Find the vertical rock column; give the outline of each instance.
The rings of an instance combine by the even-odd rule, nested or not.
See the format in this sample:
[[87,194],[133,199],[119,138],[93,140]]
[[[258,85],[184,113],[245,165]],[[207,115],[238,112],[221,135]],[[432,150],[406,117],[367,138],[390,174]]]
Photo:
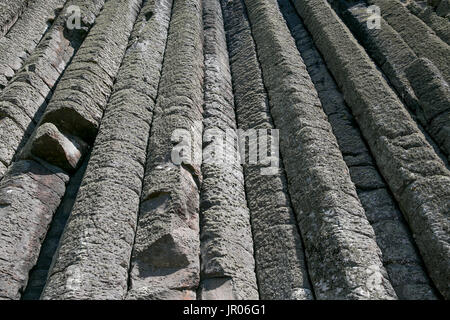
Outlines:
[[280,146],[289,182],[293,205],[296,210],[300,229],[304,240],[308,266],[315,294],[320,299],[391,299],[396,297],[381,261],[381,253],[375,241],[375,236],[360,202],[335,137],[324,113],[316,91],[280,12],[276,0],[245,0],[269,98],[271,106],[271,112],[276,126],[280,131]]
[[381,17],[380,24],[380,29],[369,29],[367,22],[369,15],[367,7],[362,4],[358,4],[341,10],[342,16],[347,25],[367,51],[374,61],[378,64],[410,110],[416,115],[418,120],[437,143],[443,152],[450,158],[450,106],[448,98],[448,84],[443,78],[440,71],[427,58],[419,58],[396,31]]
[[200,202],[201,216],[200,220],[201,232],[201,271],[200,298],[204,300],[215,299],[258,299],[258,290],[256,281],[252,234],[250,223],[250,215],[244,189],[244,180],[237,142],[236,125],[231,78],[221,7],[219,1],[203,0],[204,9],[203,13],[205,44],[205,94],[203,143],[204,147],[202,171],[203,179]]
[[[70,298],[83,299],[123,299],[127,291],[128,271],[134,239],[145,165],[146,151],[165,49],[172,4],[172,0],[148,0],[142,9],[130,38],[129,46],[116,79],[114,91],[108,104],[95,143],[86,173],[62,240],[43,298],[48,299]],[[74,280],[78,281],[77,285],[71,284]]]
[[8,33],[5,37],[0,38],[0,90],[5,87],[8,81],[23,64],[23,63],[34,50],[45,33],[49,28],[55,19],[57,10],[62,8],[66,0],[37,0],[31,2],[29,6]]
[[423,135],[405,108],[366,53],[325,0],[294,0],[295,7],[305,23],[322,55],[343,93],[346,101],[356,119],[380,170],[389,186],[409,224],[430,275],[435,284],[444,297],[450,297],[449,275],[450,271],[450,226],[449,222],[450,202],[450,173]]
[[[196,299],[196,291],[199,284],[200,265],[199,260],[200,251],[199,236],[199,191],[201,180],[202,112],[203,96],[203,37],[202,0],[175,0],[172,14],[158,95],[151,132],[136,237],[131,261],[129,299]],[[178,147],[184,150],[179,153]]]
[[8,31],[14,24],[22,13],[25,8],[27,7],[29,0],[0,0],[0,37],[4,36]]
[[[57,173],[73,173],[90,146],[83,139],[90,143],[94,140],[96,132],[84,130],[82,119],[90,120],[93,115],[99,116],[95,120],[100,121],[102,113],[112,89],[112,83],[125,51],[130,33],[140,5],[140,0],[110,0],[106,5],[88,36],[59,83],[49,107],[50,115],[65,114],[62,110],[67,110],[67,114],[76,109],[79,113],[78,123],[64,123],[63,127],[56,121],[57,126],[53,123],[45,122],[36,129],[20,156],[21,160],[34,160],[16,162],[10,167],[11,173],[4,176],[0,192],[8,192],[8,183],[18,183],[20,177],[16,179],[13,173],[20,169],[21,163],[30,163],[29,167],[25,167],[21,173],[28,176],[34,171],[45,172],[44,166],[52,166]],[[10,296],[15,298],[26,283],[29,271],[36,262],[42,240],[45,236],[51,219],[65,192],[65,186],[57,183],[49,188],[56,188],[59,192],[47,193],[46,206],[32,205],[41,192],[39,188],[48,179],[56,179],[50,172],[36,179],[31,181],[30,191],[17,197],[7,198],[4,206],[0,207],[0,214],[10,219],[1,219],[2,234],[0,246],[6,248],[7,253],[0,260],[0,273],[4,275],[3,270],[10,270],[13,262],[21,268],[14,274],[6,277],[6,283],[15,281]],[[82,130],[82,137],[77,136],[78,130]],[[54,120],[64,120],[63,116],[59,119],[54,116]],[[28,223],[31,218],[35,223]],[[8,248],[13,243],[13,249]],[[29,215],[23,216],[26,211]],[[121,26],[117,30],[115,26]],[[74,99],[78,104],[73,103]]]
[[35,161],[19,161],[10,167],[0,183],[0,299],[19,299],[27,283],[29,272],[36,262],[39,254],[39,250],[53,216],[65,191],[65,184],[69,181],[69,176],[57,168],[41,164]]
[[[80,46],[104,4],[105,0],[72,0],[67,3],[51,28],[46,34],[33,53],[27,60],[24,65],[17,73],[0,94],[0,178],[2,177],[17,151],[28,140],[43,112],[58,80]],[[72,12],[66,10],[72,5],[80,8],[80,28],[70,29],[66,23],[71,19]]]
[[431,299],[436,298],[430,280],[427,276],[422,262],[416,250],[408,228],[386,184],[381,177],[374,160],[366,146],[356,123],[323,60],[314,45],[312,39],[289,0],[278,0],[282,12],[294,38],[298,48],[317,91],[324,110],[333,129],[358,194],[369,221],[374,229],[377,243],[383,255],[383,262],[393,286],[399,299]]
[[26,289],[24,291],[21,297],[22,300],[39,300],[47,280],[54,255],[59,245],[61,237],[69,217],[71,213],[89,160],[89,155],[84,159],[82,164],[75,174],[70,179],[69,183],[67,184],[65,193],[57,210],[54,215],[48,231],[42,244],[39,256],[36,263],[31,271],[30,271]]
[[[253,233],[257,276],[260,295],[261,299],[312,299],[313,295],[309,283],[302,243],[298,230],[294,213],[290,201],[285,174],[283,168],[270,176],[261,173],[268,166],[262,163],[254,164],[244,163],[245,182],[248,205],[250,209]],[[263,83],[261,71],[257,57],[256,50],[243,0],[228,1],[221,0],[225,23],[232,76],[237,120],[239,128],[245,130],[269,130],[274,128],[270,114],[267,96]]]

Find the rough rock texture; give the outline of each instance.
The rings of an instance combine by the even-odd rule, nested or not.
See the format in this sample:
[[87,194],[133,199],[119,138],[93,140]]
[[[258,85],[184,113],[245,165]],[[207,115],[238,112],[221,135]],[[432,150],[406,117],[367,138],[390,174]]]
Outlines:
[[426,275],[421,259],[416,250],[410,233],[401,213],[381,176],[356,124],[354,119],[325,64],[306,29],[289,0],[278,0],[281,12],[283,13],[317,91],[318,95],[338,142],[353,181],[367,217],[374,230],[377,243],[382,253],[382,259],[397,295],[399,299],[432,299],[436,297],[430,281]]
[[439,69],[447,83],[450,82],[450,59],[447,58],[450,56],[450,46],[441,39],[419,18],[413,15],[404,7],[400,1],[396,0],[366,0],[369,5],[376,5],[380,8],[382,16],[392,28],[398,32],[404,40],[419,57],[428,58]]
[[47,280],[49,270],[51,266],[54,255],[58,247],[62,235],[68,219],[72,211],[75,200],[89,160],[89,156],[87,156],[80,167],[70,180],[66,188],[66,191],[60,205],[54,216],[50,227],[42,244],[41,250],[36,264],[30,272],[27,286],[22,295],[22,299],[27,300],[34,300],[39,299]]
[[[58,80],[79,47],[103,6],[105,0],[72,0],[67,2],[64,8],[50,29],[46,34],[32,54],[0,94],[0,161],[5,167],[9,166],[16,152],[27,140],[33,131],[47,105]],[[80,15],[81,29],[68,29],[67,22],[71,16],[71,12],[67,10],[72,5],[80,7]]]
[[[0,299],[184,299],[188,300],[243,299],[450,299],[450,148],[449,37],[449,0],[28,0],[0,0]],[[367,6],[381,6],[381,29],[373,29]]]
[[22,13],[23,11],[28,5],[29,0],[13,0],[15,1],[7,0],[0,0],[0,37],[4,36],[8,31],[14,24]]
[[429,273],[438,289],[445,297],[449,297],[450,253],[449,224],[450,200],[450,172],[434,151],[407,112],[404,107],[365,52],[354,39],[350,32],[325,0],[294,0],[296,8],[312,35],[314,40],[344,95],[345,100],[351,109],[369,146],[379,168],[387,182],[410,226]]
[[444,1],[440,1],[439,4],[435,5],[434,8],[431,6],[427,6],[423,8],[414,1],[410,1],[402,2],[402,4],[408,8],[412,13],[421,19],[444,41],[448,44],[450,44],[450,20],[444,16],[446,14],[439,14],[442,9],[438,10],[441,5],[445,5],[446,0]]
[[[205,97],[203,128],[203,158],[202,173],[203,179],[200,202],[201,254],[201,271],[200,298],[206,300],[232,298],[246,300],[258,300],[258,290],[256,281],[252,234],[250,223],[250,215],[244,189],[244,180],[237,141],[236,121],[234,108],[230,69],[221,7],[219,1],[203,0],[203,14],[205,45],[204,49],[205,65],[204,93]],[[218,288],[210,284],[222,281],[222,285]]]
[[39,254],[39,250],[53,216],[65,191],[65,184],[68,180],[68,176],[54,168],[48,168],[34,161],[19,161],[10,167],[0,183],[0,217],[1,221],[0,228],[0,257],[0,299],[18,299],[28,280],[28,272],[35,264]]
[[[171,1],[149,1],[142,9],[130,38],[129,46],[117,76],[112,96],[106,107],[101,127],[93,148],[89,163],[56,257],[50,276],[43,294],[43,299],[123,299],[127,290],[128,269],[133,241],[142,182],[146,150],[154,101],[163,57]],[[121,3],[130,10],[128,17],[124,16],[123,22],[131,28],[141,1]],[[159,41],[149,43],[147,39],[159,36]],[[114,238],[108,237],[110,227],[114,228]],[[78,285],[71,285],[72,279],[78,281]],[[130,73],[130,67],[135,68],[135,73]],[[123,16],[123,10],[114,11]],[[149,12],[153,13],[151,19],[147,19]],[[130,89],[133,83],[136,89]]]
[[[287,189],[286,177],[283,169],[272,175],[261,175],[263,169],[267,168],[267,164],[249,165],[245,163],[244,168],[248,205],[250,209],[254,240],[256,268],[261,299],[312,299],[313,296],[308,278],[302,244]],[[221,1],[224,13],[233,82],[234,95],[238,126],[243,130],[265,130],[274,129],[259,63],[256,54],[256,50],[243,0],[230,2],[226,1]]]
[[[440,94],[437,99],[441,101],[440,105],[434,106],[430,102],[430,96],[442,91],[432,90],[427,96],[420,92],[428,90],[435,85],[442,88],[448,86],[441,73],[428,59],[418,57],[403,40],[400,35],[381,18],[381,29],[369,29],[366,22],[368,17],[367,7],[361,4],[349,7],[344,4],[341,10],[344,20],[355,35],[364,46],[369,54],[382,70],[405,103],[430,135],[438,144],[440,148],[446,155],[450,157],[449,141],[450,135],[445,128],[450,106],[444,96]],[[420,65],[424,62],[428,61],[427,66],[419,70],[411,65]],[[423,86],[423,81],[430,84]]]
[[[5,87],[9,79],[13,77],[36,47],[41,39],[54,21],[59,10],[61,10],[66,0],[36,0],[30,2],[29,6],[10,30],[6,36],[0,38],[0,90]],[[12,3],[21,1],[8,1]]]
[[[151,131],[136,237],[131,261],[130,282],[127,299],[196,299],[196,291],[200,281],[199,196],[201,177],[203,82],[204,73],[203,46],[202,0],[175,0],[173,8],[157,101]],[[173,146],[184,143],[177,155],[172,157]]]

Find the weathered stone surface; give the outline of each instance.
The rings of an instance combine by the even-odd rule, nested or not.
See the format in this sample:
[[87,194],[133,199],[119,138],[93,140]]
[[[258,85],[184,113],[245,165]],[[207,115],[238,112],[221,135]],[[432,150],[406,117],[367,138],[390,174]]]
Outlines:
[[51,224],[42,245],[40,253],[36,263],[32,270],[30,271],[27,286],[22,295],[21,299],[26,300],[38,300],[40,297],[47,280],[48,275],[52,262],[54,256],[60,242],[60,240],[76,199],[81,182],[85,173],[89,158],[88,155],[84,160],[82,165],[72,177],[68,184],[63,198],[54,216]]
[[44,159],[49,163],[62,169],[67,172],[72,173],[77,167],[82,156],[88,149],[85,143],[77,139],[70,136],[67,136],[60,132],[56,126],[50,123],[45,123],[36,129],[28,144],[21,153],[20,158],[23,159],[32,159],[35,157]]
[[[408,272],[412,269],[422,270],[423,277],[416,279],[418,282],[398,282],[393,286],[399,299],[432,299],[436,297],[429,280],[426,276],[420,259],[416,251],[409,232],[395,203],[377,169],[374,161],[368,150],[352,115],[345,104],[343,96],[339,91],[320,54],[314,46],[312,39],[289,0],[278,0],[281,12],[283,13],[317,91],[324,110],[327,115],[348,167],[359,198],[365,210],[367,218],[374,229],[376,242],[381,250],[383,264],[386,268],[390,279],[395,277],[404,279],[406,275],[391,274],[394,270],[388,267],[393,263],[397,263],[403,266],[399,271]],[[356,162],[348,157],[350,155],[360,155],[364,162]],[[414,284],[416,289],[420,288],[420,292],[404,289],[407,284]]]
[[[36,47],[46,31],[49,29],[56,17],[58,10],[61,10],[66,0],[36,0],[30,2],[28,6],[18,20],[5,36],[0,38],[0,90],[5,87],[8,82],[20,68]],[[8,1],[12,3],[21,1]]]
[[342,22],[325,0],[295,0],[296,8],[312,35],[315,42],[344,95],[345,100],[351,109],[369,146],[379,168],[387,182],[410,226],[429,273],[441,293],[448,298],[449,292],[449,283],[448,279],[450,264],[449,222],[448,217],[450,201],[450,173],[436,154],[385,80]]
[[7,0],[0,0],[0,37],[4,36],[8,31],[14,24],[22,13],[23,11],[28,5],[29,0],[13,0],[15,1]]
[[119,68],[138,12],[143,0],[112,0],[106,2],[105,6],[88,35],[61,79],[55,92],[42,117],[42,123],[49,122],[54,124],[62,131],[77,137],[91,144],[95,138],[107,102],[111,93],[115,76]]
[[[201,161],[203,85],[203,45],[202,0],[176,0],[174,2],[165,55],[150,137],[136,237],[131,260],[130,283],[127,299],[195,299],[200,276],[199,209],[199,186],[201,182]],[[180,164],[175,164],[170,157],[174,147],[184,136],[190,145],[181,155],[185,161]],[[173,136],[174,132],[182,136]]]
[[386,20],[393,29],[397,31],[412,50],[420,57],[428,58],[440,71],[447,82],[450,82],[450,63],[448,58],[450,55],[450,46],[442,40],[419,18],[411,14],[408,9],[403,6],[399,0],[366,0],[369,5],[376,5],[380,7],[382,17]]
[[419,119],[423,122],[427,123],[436,140],[450,159],[450,89],[449,85],[442,77],[437,69],[428,59],[420,58],[407,67],[406,73],[411,85],[419,99],[420,107],[418,114]]
[[[262,175],[262,170],[268,166],[262,163],[249,165],[247,161],[244,165],[245,184],[248,204],[250,210],[252,226],[258,284],[261,299],[312,299],[313,295],[309,283],[302,244],[288,193],[285,175],[283,168],[274,175]],[[238,127],[243,130],[274,129],[270,114],[267,96],[264,88],[260,66],[257,58],[255,45],[252,36],[250,26],[243,1],[221,1],[225,20],[225,24],[232,76]]]
[[[127,51],[117,76],[113,94],[107,106],[85,175],[59,250],[58,254],[43,296],[44,299],[123,299],[127,291],[128,272],[137,221],[147,145],[165,48],[172,4],[172,0],[150,0],[143,6],[131,35]],[[68,287],[63,285],[71,280],[71,270],[75,270],[80,278],[79,286]]]
[[[204,53],[205,60],[203,140],[203,157],[202,173],[203,179],[200,202],[201,280],[200,285],[201,299],[224,299],[229,298],[249,300],[255,300],[259,298],[255,270],[255,264],[253,250],[252,230],[250,224],[250,215],[245,195],[244,184],[244,178],[240,161],[238,146],[236,142],[237,134],[230,69],[221,7],[219,1],[203,0],[204,36],[205,40]],[[225,282],[218,287],[212,284],[221,281]]]
[[[357,4],[348,8],[345,6],[341,9],[344,20],[355,35],[364,46],[369,54],[381,68],[408,107],[417,117],[420,123],[430,135],[438,144],[441,150],[448,156],[450,155],[445,136],[445,124],[440,121],[432,126],[430,125],[431,119],[427,116],[433,107],[429,105],[429,97],[427,101],[420,101],[423,99],[427,100],[426,96],[418,96],[413,87],[417,88],[422,86],[423,82],[431,83],[423,86],[429,89],[431,85],[440,82],[445,83],[439,70],[430,62],[418,72],[414,72],[415,68],[410,69],[410,65],[417,65],[422,63],[422,58],[418,58],[416,55],[402,39],[398,33],[381,18],[381,29],[369,29],[366,22],[368,17],[367,7],[361,4]],[[444,112],[445,107],[440,107],[441,112]],[[442,100],[442,93],[439,99]],[[407,73],[407,68],[411,70]]]
[[39,254],[40,247],[52,218],[59,204],[59,200],[64,196],[65,184],[68,180],[68,176],[61,172],[55,172],[34,161],[20,161],[13,164],[0,182],[0,258],[0,297],[4,299],[19,299],[21,293],[26,285],[29,271],[35,264]]
[[247,6],[258,53],[271,106],[271,112],[276,126],[280,131],[280,146],[289,182],[293,205],[296,210],[300,229],[305,243],[307,262],[316,297],[322,299],[383,299],[396,298],[380,258],[381,253],[374,239],[374,232],[367,220],[332,130],[322,109],[317,93],[280,12],[276,0],[265,1],[245,0]]
[[450,1],[448,0],[441,0],[439,4],[436,9],[437,16],[438,15],[444,17],[446,17],[448,20],[450,17]]
[[[0,148],[7,149],[9,153],[0,153],[0,161],[8,167],[15,153],[28,139],[46,107],[46,100],[50,97],[56,83],[77,50],[104,4],[105,0],[71,0],[66,3],[60,15],[29,58],[0,94]],[[78,6],[80,10],[81,29],[69,30],[66,24],[72,13],[66,9],[72,5]]]

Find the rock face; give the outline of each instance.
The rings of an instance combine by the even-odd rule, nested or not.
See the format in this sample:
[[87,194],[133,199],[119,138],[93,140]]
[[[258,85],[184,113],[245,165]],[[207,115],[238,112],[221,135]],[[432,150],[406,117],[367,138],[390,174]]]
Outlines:
[[[448,1],[336,0],[95,0],[0,1],[0,299],[177,299],[190,300],[241,299],[450,299],[450,88]],[[370,5],[381,8],[380,28],[372,28]]]

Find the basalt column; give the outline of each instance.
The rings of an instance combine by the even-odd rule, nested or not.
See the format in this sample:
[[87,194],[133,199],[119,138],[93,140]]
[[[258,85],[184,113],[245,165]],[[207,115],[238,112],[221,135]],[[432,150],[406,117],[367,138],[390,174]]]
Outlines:
[[[88,152],[89,145],[95,139],[96,133],[93,127],[98,125],[108,98],[111,93],[113,81],[122,60],[141,1],[137,0],[112,0],[107,2],[91,31],[61,79],[44,116],[47,117],[35,131],[20,155],[18,162],[13,163],[1,181],[0,190],[2,194],[0,211],[2,234],[0,246],[4,252],[0,260],[1,290],[9,291],[9,298],[17,298],[20,290],[26,285],[29,270],[36,262],[41,244],[54,213],[64,195],[68,174],[74,173],[84,155]],[[8,196],[11,186],[24,190],[16,196]],[[30,178],[28,183],[19,184],[23,176]],[[111,27],[112,21],[121,28],[117,30]],[[84,124],[92,124],[89,131]],[[42,205],[36,205],[37,200],[41,199]],[[65,121],[66,116],[75,122]],[[47,184],[50,190],[40,187]],[[57,183],[58,179],[63,179],[64,183]],[[36,179],[31,179],[36,171]]]
[[128,299],[195,299],[200,277],[199,208],[199,196],[201,177],[203,81],[204,74],[202,4],[202,0],[174,0],[172,15],[163,66],[150,137],[137,230],[131,263]]
[[[275,168],[271,168],[271,163],[258,162],[250,164],[247,159],[244,165],[245,182],[248,205],[250,209],[252,226],[258,284],[261,299],[312,299],[313,297],[306,268],[304,253],[294,214],[288,193],[286,179],[282,164],[276,159]],[[238,126],[251,135],[261,133],[268,134],[274,128],[269,109],[267,96],[263,83],[261,71],[244,3],[240,0],[230,2],[221,0],[223,10],[232,75],[235,104]],[[253,146],[258,145],[256,140],[252,140]],[[265,174],[268,168],[270,171]]]
[[203,147],[203,162],[202,169],[203,179],[200,202],[201,216],[200,220],[201,232],[201,275],[200,294],[199,299],[258,299],[258,290],[256,281],[252,234],[250,223],[250,215],[244,191],[244,178],[240,161],[237,139],[236,123],[226,41],[221,8],[219,1],[203,0],[204,11],[203,15],[205,44],[204,48],[205,60],[205,92]]
[[8,33],[5,37],[0,38],[0,90],[5,87],[9,79],[13,77],[15,73],[23,64],[36,47],[46,31],[50,28],[56,17],[58,10],[62,9],[66,0],[37,0],[31,2],[29,6]]
[[450,284],[448,277],[450,273],[450,223],[448,218],[450,210],[450,172],[429,144],[401,102],[366,53],[325,0],[293,0],[296,8],[309,30],[328,67],[333,75],[365,138],[380,170],[397,201],[411,229],[430,276],[444,297],[450,297]]
[[114,91],[106,108],[83,181],[69,221],[62,239],[55,263],[44,294],[45,299],[73,298],[78,299],[124,299],[128,288],[128,273],[137,220],[146,155],[146,151],[165,49],[172,4],[172,0],[148,0],[142,8],[130,38],[127,51],[116,79]]
[[374,231],[367,220],[364,210],[358,198],[348,170],[331,127],[323,110],[315,88],[280,12],[276,0],[245,0],[247,7],[259,59],[262,67],[264,82],[267,89],[275,125],[280,131],[280,147],[286,169],[293,205],[296,211],[300,230],[304,241],[308,268],[316,296],[320,299],[391,299],[396,297],[381,260],[381,253],[375,241]]
[[[105,2],[104,0],[71,0],[66,4],[58,17],[32,54],[0,94],[0,179],[6,171],[18,149],[24,145],[33,131],[47,105],[57,82],[85,38]],[[80,8],[79,25],[74,28],[69,22],[72,14],[68,9],[72,5]]]

